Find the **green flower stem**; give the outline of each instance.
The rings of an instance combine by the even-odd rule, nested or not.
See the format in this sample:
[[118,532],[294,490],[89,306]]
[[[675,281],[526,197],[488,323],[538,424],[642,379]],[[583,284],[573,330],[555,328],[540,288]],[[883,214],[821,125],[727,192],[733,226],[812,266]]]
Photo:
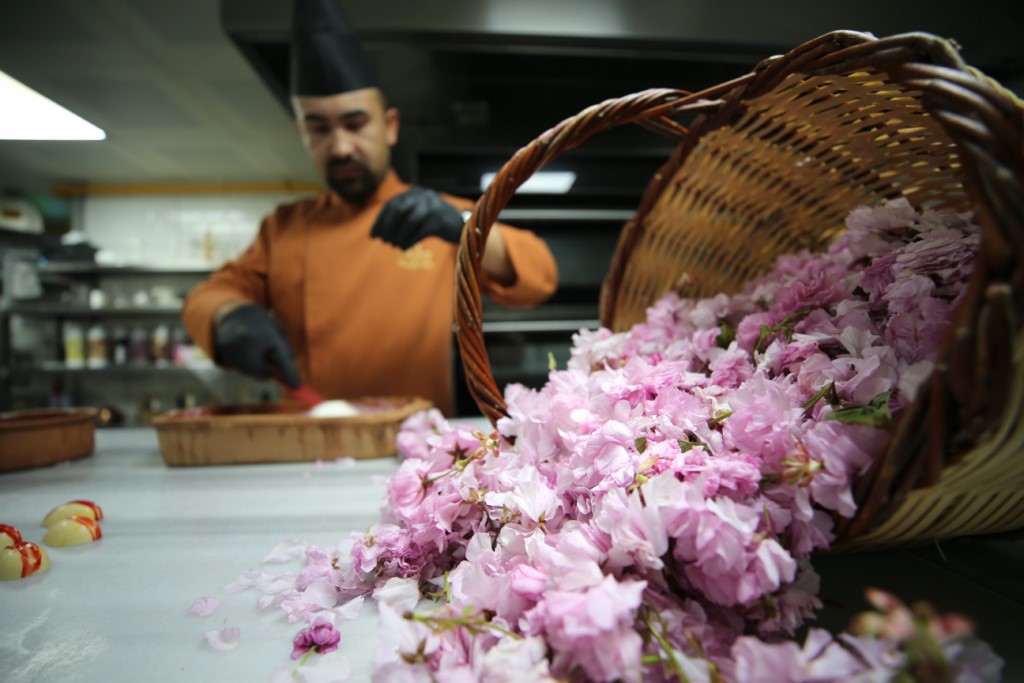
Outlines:
[[453,630],[458,627],[465,627],[473,633],[479,632],[480,629],[489,629],[500,634],[520,640],[523,636],[503,628],[483,618],[472,618],[467,616],[459,617],[441,617],[412,613],[405,618],[416,621],[435,629]]
[[423,488],[427,488],[435,482],[441,479],[462,472],[473,460],[481,460],[489,453],[497,453],[500,446],[498,439],[492,435],[487,435],[478,430],[472,430],[470,434],[480,442],[479,446],[468,456],[462,457],[466,453],[460,447],[448,453],[455,459],[452,467],[434,476],[423,480]]
[[812,308],[806,307],[794,313],[787,314],[780,323],[772,326],[764,325],[760,326],[760,332],[758,340],[754,347],[755,352],[763,352],[767,346],[767,342],[776,334],[782,332],[787,341],[791,341],[794,327],[811,312]]
[[826,384],[817,392],[812,396],[801,406],[804,410],[804,418],[809,417],[816,403],[827,395],[834,396],[835,392],[835,386],[834,382],[831,382]]
[[667,658],[664,662],[667,664],[669,669],[684,683],[690,683],[689,679],[686,675],[676,657],[670,644],[660,631],[654,624],[651,618],[651,611],[649,611],[646,619],[646,623],[652,635],[664,652]]

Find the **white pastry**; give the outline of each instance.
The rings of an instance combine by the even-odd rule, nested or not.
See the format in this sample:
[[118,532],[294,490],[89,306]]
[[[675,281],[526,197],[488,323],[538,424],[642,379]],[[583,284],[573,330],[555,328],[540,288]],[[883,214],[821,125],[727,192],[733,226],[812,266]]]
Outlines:
[[313,407],[309,412],[310,417],[325,418],[350,417],[359,414],[359,410],[352,404],[343,400],[327,400]]

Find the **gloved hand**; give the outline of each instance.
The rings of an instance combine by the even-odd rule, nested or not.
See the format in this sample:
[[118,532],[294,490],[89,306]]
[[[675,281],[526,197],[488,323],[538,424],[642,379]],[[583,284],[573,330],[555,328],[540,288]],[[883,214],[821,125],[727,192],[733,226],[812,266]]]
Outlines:
[[217,325],[214,345],[215,359],[218,363],[237,370],[258,379],[276,378],[294,389],[301,385],[300,378],[286,334],[281,324],[258,304],[244,304],[227,313]]
[[436,236],[456,245],[460,240],[464,223],[462,212],[440,198],[436,192],[418,186],[414,186],[405,192],[394,197],[385,203],[371,231],[371,235],[404,250],[408,249],[426,237]]

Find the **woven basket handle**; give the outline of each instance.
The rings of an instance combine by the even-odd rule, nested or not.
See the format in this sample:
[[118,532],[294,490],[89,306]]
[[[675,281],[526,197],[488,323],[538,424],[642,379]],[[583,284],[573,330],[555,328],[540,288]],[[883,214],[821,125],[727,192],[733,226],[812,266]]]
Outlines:
[[598,133],[625,124],[636,124],[677,140],[686,135],[686,129],[669,117],[679,111],[691,94],[685,91],[672,89],[651,89],[594,105],[552,128],[521,149],[504,165],[486,191],[477,202],[464,228],[458,254],[456,292],[456,334],[470,392],[484,415],[493,423],[508,413],[501,390],[496,385],[484,344],[482,317],[482,302],[479,281],[480,269],[486,240],[496,220],[518,188],[538,170],[544,167],[566,150],[574,148]]

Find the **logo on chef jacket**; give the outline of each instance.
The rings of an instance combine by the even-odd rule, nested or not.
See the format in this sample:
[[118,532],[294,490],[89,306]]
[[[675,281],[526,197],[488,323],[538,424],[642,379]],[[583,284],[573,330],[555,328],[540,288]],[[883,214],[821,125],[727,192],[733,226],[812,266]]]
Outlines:
[[419,242],[409,249],[399,253],[396,262],[397,266],[402,269],[413,270],[429,270],[434,268],[434,254]]

